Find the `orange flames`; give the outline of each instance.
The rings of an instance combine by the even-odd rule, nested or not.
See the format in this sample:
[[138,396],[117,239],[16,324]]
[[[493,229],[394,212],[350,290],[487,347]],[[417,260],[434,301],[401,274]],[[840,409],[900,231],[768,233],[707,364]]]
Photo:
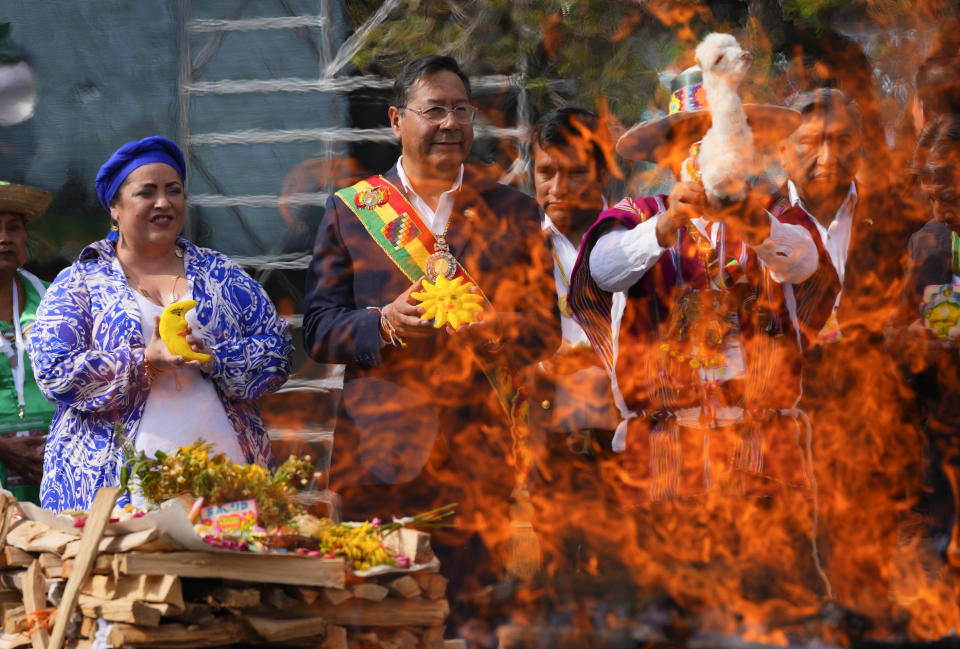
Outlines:
[[[697,498],[650,503],[648,455],[636,445],[620,456],[609,451],[609,437],[534,432],[534,469],[530,481],[533,524],[543,555],[542,570],[528,583],[489,588],[489,577],[509,562],[511,489],[515,486],[513,445],[500,407],[459,335],[430,331],[431,356],[418,356],[410,350],[387,350],[386,362],[422,376],[424,392],[385,393],[370,421],[379,422],[345,459],[334,446],[335,487],[344,490],[346,512],[351,512],[350,498],[365,492],[351,480],[373,465],[392,472],[404,457],[420,456],[435,492],[407,491],[412,475],[397,473],[391,500],[357,514],[387,517],[456,500],[461,508],[456,531],[437,534],[455,544],[468,544],[471,534],[483,542],[480,553],[443,566],[444,573],[461,571],[466,599],[488,613],[502,608],[508,590],[507,618],[518,626],[569,626],[579,633],[636,627],[675,644],[712,632],[781,647],[821,641],[844,646],[863,638],[890,642],[940,639],[960,629],[960,554],[952,566],[924,531],[924,519],[915,509],[923,494],[921,412],[897,365],[886,326],[896,314],[907,236],[928,218],[925,205],[916,202],[901,182],[912,147],[912,136],[888,153],[884,138],[892,110],[843,58],[809,68],[797,47],[785,65],[803,79],[833,77],[860,101],[868,135],[862,177],[871,197],[870,212],[856,227],[871,229],[873,241],[886,241],[887,268],[860,268],[860,289],[844,312],[841,342],[822,344],[806,358],[800,407],[807,416],[776,430],[777,435],[796,435],[797,457],[814,478],[809,486],[778,485],[760,497],[737,496],[715,489]],[[523,301],[524,290],[550,276],[550,259],[539,259],[532,267],[499,267],[496,284],[482,288],[502,310],[538,308],[540,332],[507,316],[502,319],[502,339],[526,340],[556,334],[555,296],[541,294],[536,305]],[[666,26],[678,26],[677,39],[691,47],[710,15],[706,7],[674,2],[650,2],[643,8]],[[313,397],[285,397],[283,412],[268,412],[273,425],[294,429],[315,417]],[[648,350],[621,345],[636,372],[620,379],[624,392],[637,388]],[[549,56],[562,47],[562,14],[550,14],[541,23]],[[629,192],[664,181],[663,170],[640,167],[628,176]],[[412,429],[391,428],[389,412],[421,412]],[[758,22],[750,39],[769,62],[772,45]],[[473,220],[453,223],[451,227],[482,231],[486,215],[478,207]],[[290,192],[314,176],[309,165],[290,178]],[[895,54],[919,64],[925,49],[914,45]],[[516,360],[537,362],[548,356],[515,347]],[[495,249],[498,238],[513,236],[508,230],[484,232],[485,242]],[[530,392],[533,413],[553,397]],[[948,468],[954,500],[945,505],[957,509],[957,475]],[[786,396],[794,376],[774,376]],[[753,83],[749,91],[761,94],[765,83]],[[462,261],[469,268],[473,260],[469,251]],[[455,420],[448,437],[440,432]]]

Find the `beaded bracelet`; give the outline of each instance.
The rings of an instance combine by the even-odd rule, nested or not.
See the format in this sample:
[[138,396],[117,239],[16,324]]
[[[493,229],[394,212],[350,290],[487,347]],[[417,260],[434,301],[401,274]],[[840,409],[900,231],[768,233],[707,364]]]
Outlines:
[[376,311],[379,315],[380,332],[384,339],[393,346],[398,347],[405,347],[406,343],[397,332],[394,326],[385,316],[381,308],[377,307],[368,307],[368,309]]
[[151,363],[147,357],[147,352],[146,348],[142,348],[142,358],[145,372],[148,384],[151,384],[159,372],[156,367]]

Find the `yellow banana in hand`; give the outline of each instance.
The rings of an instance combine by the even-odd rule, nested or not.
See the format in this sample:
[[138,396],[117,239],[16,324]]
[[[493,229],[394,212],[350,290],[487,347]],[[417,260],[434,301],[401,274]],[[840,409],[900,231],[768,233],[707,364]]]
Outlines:
[[186,333],[187,323],[184,317],[185,313],[194,308],[198,302],[192,300],[185,300],[172,303],[165,308],[160,317],[159,326],[160,336],[168,349],[172,354],[181,356],[186,360],[196,360],[204,364],[211,360],[211,355],[194,351],[186,340]]

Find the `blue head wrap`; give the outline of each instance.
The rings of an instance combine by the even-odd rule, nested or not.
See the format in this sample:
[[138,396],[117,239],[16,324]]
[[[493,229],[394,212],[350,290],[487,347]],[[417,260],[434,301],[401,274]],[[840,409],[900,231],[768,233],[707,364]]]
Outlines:
[[123,182],[132,171],[141,166],[156,162],[166,163],[179,173],[181,180],[185,180],[186,166],[182,152],[175,143],[161,136],[151,136],[139,141],[128,142],[119,148],[101,167],[96,177],[95,184],[99,200],[105,209],[110,210],[110,203]]

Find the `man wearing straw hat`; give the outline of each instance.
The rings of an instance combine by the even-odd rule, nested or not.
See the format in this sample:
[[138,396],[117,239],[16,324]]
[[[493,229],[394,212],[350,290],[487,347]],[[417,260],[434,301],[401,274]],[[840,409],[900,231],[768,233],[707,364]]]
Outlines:
[[[698,68],[690,68],[675,81],[669,115],[636,125],[620,138],[616,151],[626,158],[669,165],[676,177],[686,177],[666,196],[627,198],[602,213],[585,237],[571,282],[571,308],[605,362],[614,370],[629,407],[640,414],[614,443],[616,448],[625,449],[626,489],[654,501],[669,501],[708,494],[765,495],[785,487],[811,487],[809,457],[809,427],[801,427],[802,414],[794,410],[799,394],[800,355],[807,335],[818,330],[826,320],[839,285],[816,231],[801,211],[755,187],[744,200],[719,210],[710,207],[697,176],[697,144],[711,124]],[[797,112],[773,105],[744,105],[758,151],[788,135],[800,121]],[[611,352],[609,320],[611,294],[626,290],[628,297],[616,362]]]
[[26,349],[25,341],[35,320],[36,310],[46,289],[46,284],[22,268],[27,259],[27,225],[42,215],[53,198],[49,192],[19,184],[0,182],[0,335],[0,348],[7,362],[0,361],[0,473],[0,483],[19,499],[39,502],[39,484],[42,472],[43,442],[56,406],[46,400],[36,385]]

